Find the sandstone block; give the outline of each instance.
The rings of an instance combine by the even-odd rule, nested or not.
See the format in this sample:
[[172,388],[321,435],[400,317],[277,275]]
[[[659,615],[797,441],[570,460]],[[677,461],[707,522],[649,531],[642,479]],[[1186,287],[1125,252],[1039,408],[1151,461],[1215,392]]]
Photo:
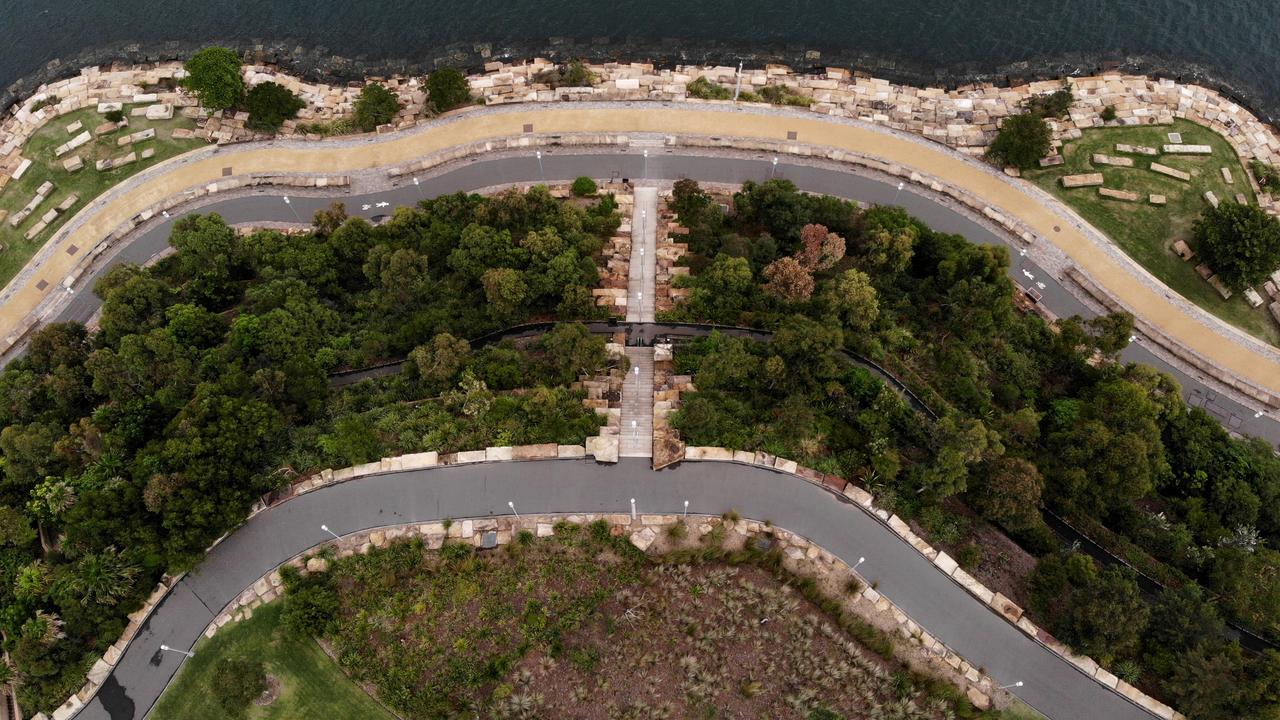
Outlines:
[[1059,179],[1062,185],[1067,188],[1074,188],[1092,186],[1099,186],[1103,184],[1104,180],[1102,173],[1089,173],[1087,174],[1065,176]]
[[81,157],[77,155],[75,155],[61,162],[66,172],[75,172],[83,168],[84,163]]
[[593,436],[586,439],[586,453],[592,455],[597,462],[610,463],[618,463],[619,453],[619,438],[615,436]]
[[1138,192],[1120,190],[1109,188],[1099,187],[1098,190],[1100,196],[1106,197],[1119,200],[1130,201],[1139,201],[1139,196]]
[[1154,172],[1178,179],[1184,181],[1190,181],[1191,177],[1189,173],[1172,168],[1159,163],[1151,162],[1150,169]]

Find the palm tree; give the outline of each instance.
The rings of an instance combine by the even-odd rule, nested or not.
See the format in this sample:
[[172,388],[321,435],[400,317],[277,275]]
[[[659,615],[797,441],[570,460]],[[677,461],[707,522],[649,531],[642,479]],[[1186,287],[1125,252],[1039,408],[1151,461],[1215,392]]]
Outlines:
[[104,605],[113,605],[132,590],[132,583],[139,571],[137,567],[130,564],[120,555],[114,547],[109,547],[100,552],[87,554],[80,558],[68,580],[70,589],[80,595],[84,604],[94,602]]

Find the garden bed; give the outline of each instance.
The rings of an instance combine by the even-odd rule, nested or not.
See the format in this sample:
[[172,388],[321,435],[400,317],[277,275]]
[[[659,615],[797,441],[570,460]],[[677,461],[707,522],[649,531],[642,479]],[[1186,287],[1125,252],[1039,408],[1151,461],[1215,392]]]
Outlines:
[[[1239,294],[1224,300],[1194,269],[1200,260],[1182,261],[1171,247],[1179,239],[1191,245],[1191,225],[1208,205],[1204,194],[1211,191],[1221,202],[1231,201],[1238,192],[1251,203],[1255,201],[1248,174],[1231,145],[1215,131],[1186,120],[1177,120],[1172,124],[1097,128],[1084,131],[1082,138],[1063,144],[1064,164],[1025,172],[1023,176],[1070,206],[1156,277],[1185,298],[1222,319],[1270,343],[1280,345],[1280,330],[1264,309],[1252,309]],[[1184,144],[1209,145],[1213,153],[1201,155],[1163,153],[1153,157],[1116,151],[1117,143],[1159,149],[1170,142],[1170,132],[1180,133]],[[1108,189],[1137,192],[1138,201],[1101,196],[1096,187],[1064,188],[1059,181],[1063,176],[1100,172]],[[1188,183],[1151,171],[1152,161],[1192,175]],[[1094,154],[1133,160],[1133,168],[1093,163]],[[1154,205],[1148,199],[1150,194],[1165,195],[1166,205]],[[1220,169],[1228,168],[1234,183],[1226,183]]]

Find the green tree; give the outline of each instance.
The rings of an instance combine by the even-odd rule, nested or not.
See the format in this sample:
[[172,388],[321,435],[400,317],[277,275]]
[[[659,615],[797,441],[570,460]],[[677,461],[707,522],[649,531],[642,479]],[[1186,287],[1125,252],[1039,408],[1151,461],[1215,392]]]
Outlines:
[[1030,529],[1042,522],[1039,511],[1043,489],[1043,480],[1036,466],[1025,459],[1009,457],[1001,457],[985,462],[976,477],[981,479],[971,483],[968,496],[974,508],[986,518],[1014,531]]
[[589,177],[583,176],[575,179],[571,187],[573,194],[579,197],[586,197],[595,195],[598,189],[594,180]]
[[197,52],[185,64],[186,77],[182,79],[182,86],[197,97],[203,106],[212,110],[220,110],[232,108],[239,103],[244,95],[244,83],[241,71],[241,59],[233,50],[221,47],[208,47]]
[[584,375],[594,375],[606,365],[608,358],[605,339],[600,336],[593,335],[587,327],[580,323],[559,323],[541,339],[540,346],[546,351],[549,376],[558,384],[569,384]]
[[1047,155],[1051,147],[1051,132],[1049,126],[1041,116],[1030,113],[1005,118],[995,139],[988,150],[989,157],[998,162],[1024,169],[1034,167],[1039,159]]
[[256,130],[274,132],[280,128],[284,121],[294,118],[305,105],[303,100],[283,86],[273,82],[265,82],[251,88],[247,94],[246,101],[249,112],[248,126]]
[[381,456],[382,445],[372,424],[365,417],[353,415],[341,418],[334,425],[333,432],[322,440],[322,444],[328,451],[349,465],[361,464]]
[[529,290],[523,272],[510,268],[494,268],[485,272],[481,279],[490,311],[495,318],[505,321],[514,321],[520,316],[525,303],[529,296]]
[[426,88],[428,92],[428,99],[435,107],[438,112],[444,112],[472,102],[472,98],[469,85],[466,77],[459,69],[452,67],[439,68],[430,74],[426,81]]
[[458,372],[463,366],[470,355],[470,346],[467,341],[446,333],[442,333],[435,336],[429,344],[419,346],[410,353],[409,358],[411,365],[419,376],[433,385],[442,387],[450,385]]
[[1147,626],[1150,611],[1139,590],[1131,571],[1117,565],[1103,570],[1092,580],[1072,592],[1070,604],[1058,635],[1078,652],[1108,664],[1119,658],[1132,657],[1138,650],[1142,635]]
[[364,132],[373,132],[378,126],[388,123],[400,109],[401,105],[397,96],[381,84],[369,83],[364,86],[354,104],[355,113],[354,122],[359,129]]
[[1227,287],[1238,291],[1263,281],[1280,265],[1280,222],[1255,205],[1225,202],[1216,207],[1207,207],[1193,225],[1193,241],[1196,249]]
[[99,552],[86,554],[77,561],[68,580],[69,590],[85,604],[94,603],[102,605],[113,605],[133,590],[133,584],[140,570],[130,563],[113,547],[109,547]]
[[856,332],[865,332],[875,325],[879,315],[878,293],[872,285],[869,275],[856,269],[849,269],[839,274],[828,283],[823,294],[824,299],[833,314],[843,322],[845,327]]
[[691,292],[681,308],[681,314],[692,319],[727,324],[737,324],[743,311],[751,306],[755,285],[750,265],[745,258],[733,258],[722,254],[709,266],[690,281],[679,280],[680,286],[691,285]]

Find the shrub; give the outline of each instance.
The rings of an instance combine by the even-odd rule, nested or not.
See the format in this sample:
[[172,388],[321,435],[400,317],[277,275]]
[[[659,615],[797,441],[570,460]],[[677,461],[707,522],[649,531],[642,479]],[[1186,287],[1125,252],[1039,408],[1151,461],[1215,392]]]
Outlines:
[[1100,112],[1100,118],[1105,122],[1109,122],[1115,120],[1118,115],[1114,106],[1108,105]]
[[219,660],[213,671],[211,685],[218,702],[226,713],[234,717],[243,717],[250,703],[267,688],[264,663],[259,659],[228,657]]
[[1029,114],[1042,118],[1053,117],[1057,118],[1066,115],[1075,98],[1071,90],[1068,82],[1064,80],[1060,89],[1052,93],[1032,96],[1024,100],[1024,106]]
[[283,86],[273,82],[268,82],[257,85],[248,91],[246,102],[250,114],[248,125],[253,129],[273,132],[279,129],[285,120],[292,119],[305,105],[303,100]]
[[182,86],[198,98],[204,107],[215,110],[232,108],[240,102],[244,94],[244,84],[241,72],[241,59],[233,50],[216,46],[203,49],[193,55],[185,65],[187,75],[182,81]]
[[1214,208],[1207,208],[1193,226],[1193,237],[1196,249],[1227,287],[1238,291],[1246,287],[1263,281],[1280,263],[1280,221],[1268,215],[1259,206],[1225,202]]
[[123,121],[125,117],[123,110],[111,110],[104,113],[104,119],[110,122],[119,123]]
[[443,112],[472,103],[472,97],[466,77],[459,69],[452,67],[446,67],[437,70],[429,75],[426,82],[426,88],[428,92],[428,98],[438,112]]
[[337,594],[327,582],[319,581],[312,576],[298,580],[296,586],[289,589],[281,616],[282,625],[290,632],[302,637],[321,636],[328,631],[336,616],[339,605]]
[[1259,185],[1264,191],[1273,192],[1280,192],[1280,170],[1259,160],[1254,159],[1250,161],[1250,169]]
[[32,112],[37,111],[46,107],[56,106],[61,101],[58,95],[49,95],[32,105]]
[[571,190],[574,195],[580,197],[585,197],[594,195],[597,191],[597,184],[589,177],[583,176],[575,179],[571,186]]
[[687,85],[686,92],[691,97],[707,100],[726,100],[732,98],[732,92],[727,88],[716,83],[711,82],[704,77],[699,77]]
[[813,98],[795,92],[792,88],[782,85],[771,85],[761,88],[759,95],[765,100],[776,105],[799,106],[807,107],[813,103]]
[[370,83],[363,88],[355,103],[355,124],[362,132],[371,132],[381,125],[390,121],[400,109],[400,103],[398,97],[384,86],[376,83]]
[[553,89],[564,87],[586,87],[594,85],[598,79],[581,61],[576,60],[568,64],[560,66],[541,72],[534,76],[534,82],[548,85]]
[[983,557],[982,548],[975,543],[968,543],[958,549],[956,559],[959,564],[966,569],[973,569],[980,565]]
[[988,156],[995,161],[1023,169],[1032,167],[1049,152],[1051,145],[1051,132],[1049,126],[1041,116],[1030,113],[1005,118],[996,138],[988,150]]

